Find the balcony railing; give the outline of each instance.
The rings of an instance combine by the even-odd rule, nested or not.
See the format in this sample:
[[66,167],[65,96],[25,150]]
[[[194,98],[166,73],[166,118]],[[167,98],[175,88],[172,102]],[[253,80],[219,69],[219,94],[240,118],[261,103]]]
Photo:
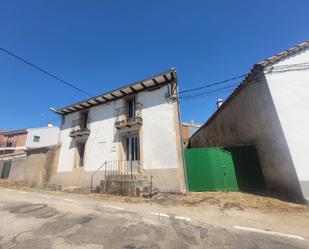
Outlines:
[[142,107],[141,103],[137,103],[135,104],[130,106],[130,105],[116,109],[117,113],[117,116],[115,124],[116,128],[119,129],[126,128],[139,127],[143,124],[143,120],[141,116],[141,111]]
[[16,144],[18,143],[14,142],[4,142],[0,143],[0,148],[7,147],[5,148],[16,147]]
[[72,127],[70,133],[70,137],[74,137],[74,138],[78,137],[82,137],[87,138],[90,134],[90,129],[88,129],[86,123],[85,125],[85,121],[81,119],[77,119],[77,120],[72,121]]

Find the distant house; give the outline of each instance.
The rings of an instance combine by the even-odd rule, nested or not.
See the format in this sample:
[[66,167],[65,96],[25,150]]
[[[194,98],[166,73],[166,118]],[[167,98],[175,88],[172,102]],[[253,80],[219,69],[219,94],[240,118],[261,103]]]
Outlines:
[[109,176],[114,175],[115,182],[128,176],[135,178],[145,177],[152,182],[153,186],[161,191],[181,192],[185,190],[183,171],[183,161],[180,120],[178,108],[176,70],[168,71],[103,94],[99,95],[59,109],[55,112],[63,117],[61,128],[61,148],[58,166],[57,184],[76,186],[90,186],[91,176],[95,173],[94,185],[98,184]]
[[47,147],[56,145],[59,143],[60,131],[59,127],[49,124],[48,127],[43,127],[33,128],[27,129],[28,132],[26,142],[26,149],[31,149]]
[[301,201],[309,197],[309,170],[307,157],[309,149],[309,137],[308,133],[309,121],[308,111],[309,107],[309,41],[305,42],[264,60],[256,64],[246,78],[199,130],[190,139],[190,148],[218,146],[223,147],[242,145],[255,145],[258,155],[267,189],[272,191],[292,200]]
[[184,146],[187,146],[188,143],[190,138],[201,126],[201,125],[194,122],[194,120],[189,121],[191,122],[183,122],[182,125],[182,134],[183,142]]
[[28,132],[26,128],[21,130],[7,131],[0,131],[0,157],[19,156],[25,155],[26,144],[27,136]]
[[57,158],[56,152],[59,141],[60,129],[57,127],[50,124],[46,127],[33,128],[10,131],[0,131],[0,179],[6,179],[28,183],[31,185],[36,185],[45,182],[45,176],[42,178],[42,174],[46,175],[47,170],[46,169],[52,166]]

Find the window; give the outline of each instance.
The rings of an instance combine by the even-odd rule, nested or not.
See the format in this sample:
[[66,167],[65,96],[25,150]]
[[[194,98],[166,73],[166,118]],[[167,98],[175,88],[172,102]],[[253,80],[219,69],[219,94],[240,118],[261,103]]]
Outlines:
[[36,134],[33,138],[33,142],[39,142],[40,140],[40,136],[36,136]]
[[84,165],[84,161],[85,147],[85,143],[79,143],[77,144],[77,148],[79,159],[79,167],[83,167]]

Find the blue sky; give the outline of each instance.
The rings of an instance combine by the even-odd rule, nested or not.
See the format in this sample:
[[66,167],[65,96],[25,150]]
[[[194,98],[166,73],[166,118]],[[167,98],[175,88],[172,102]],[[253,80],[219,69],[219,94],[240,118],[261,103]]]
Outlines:
[[[166,70],[172,67],[177,67],[180,90],[189,89],[249,72],[253,64],[276,53],[309,39],[309,1],[249,0],[219,1],[170,1],[166,0],[146,1],[76,1],[11,1],[0,1],[0,46],[42,67],[94,95],[107,91]],[[39,126],[56,117],[49,111],[49,107],[60,107],[85,98],[82,94],[71,89],[3,53],[0,53],[0,94],[2,102],[0,106],[0,129],[15,129]],[[212,96],[181,101],[181,114],[184,121],[193,119],[202,123],[216,110],[215,102],[218,97],[225,98],[229,93],[225,93]]]

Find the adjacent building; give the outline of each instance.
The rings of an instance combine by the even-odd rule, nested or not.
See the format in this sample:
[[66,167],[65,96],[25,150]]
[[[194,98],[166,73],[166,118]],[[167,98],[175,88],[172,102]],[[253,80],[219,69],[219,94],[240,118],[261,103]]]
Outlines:
[[59,127],[49,124],[48,127],[43,127],[9,131],[0,131],[0,178],[20,182],[29,183],[31,186],[40,185],[46,182],[51,171],[49,169],[54,165],[57,160],[58,155],[57,152],[58,148],[60,131]]
[[182,125],[182,133],[183,143],[184,147],[186,147],[188,143],[190,138],[201,126],[201,125],[197,123],[193,120],[189,121],[191,122],[183,122]]
[[25,155],[26,144],[27,136],[28,132],[26,128],[21,130],[7,131],[0,131],[0,159],[1,157],[5,157],[20,156]]
[[183,168],[183,160],[181,130],[177,92],[176,70],[173,69],[117,89],[56,110],[56,113],[62,116],[61,133],[60,139],[61,143],[61,148],[57,172],[57,184],[72,186],[90,186],[91,179],[95,173],[94,186],[104,179],[111,173],[120,177],[114,179],[123,179],[122,177],[128,175],[136,177],[143,176],[149,179],[154,187],[161,191],[176,192],[185,191]]
[[308,111],[309,107],[309,41],[305,42],[264,60],[256,64],[246,78],[209,119],[191,138],[189,143],[191,148],[216,146],[221,147],[226,147],[244,145],[255,145],[258,155],[264,179],[268,190],[295,201],[302,201],[309,196],[309,166],[307,158],[309,147],[309,137],[308,133],[309,121]]

